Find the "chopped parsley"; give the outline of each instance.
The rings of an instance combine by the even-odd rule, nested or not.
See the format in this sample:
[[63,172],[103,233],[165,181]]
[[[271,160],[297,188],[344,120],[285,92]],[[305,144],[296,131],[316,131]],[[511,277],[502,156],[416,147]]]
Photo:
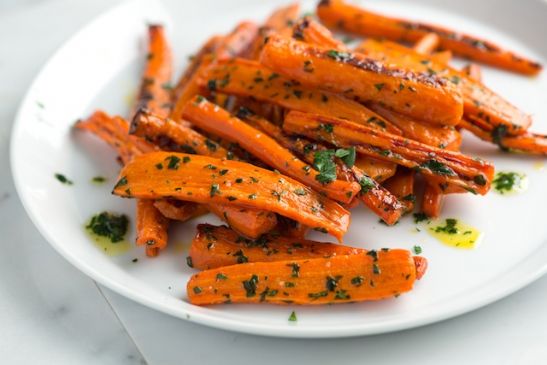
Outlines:
[[458,222],[456,219],[451,218],[447,218],[446,220],[445,218],[445,226],[439,226],[432,228],[433,231],[437,233],[444,233],[452,235],[452,234],[456,234],[458,233],[458,229],[456,226]]
[[422,249],[421,246],[415,245],[413,247],[413,252],[418,255],[422,253]]
[[354,166],[356,157],[356,150],[354,146],[351,147],[346,149],[342,148],[336,150],[335,152],[335,156],[339,158],[343,161],[346,166],[350,168]]
[[421,164],[420,167],[426,168],[433,172],[433,173],[439,175],[454,176],[457,174],[451,168],[440,162],[436,160],[432,159]]
[[498,193],[503,194],[511,192],[520,187],[524,178],[524,175],[519,174],[515,172],[497,172],[493,181],[494,188]]
[[168,162],[167,168],[171,170],[176,170],[180,167],[179,166],[181,159],[178,157],[173,155],[165,158],[166,162],[167,160]]
[[377,91],[381,91],[385,85],[384,83],[378,83],[374,85],[377,90]]
[[57,180],[63,184],[68,185],[73,185],[73,181],[72,181],[69,179],[64,175],[59,173],[55,173],[55,175],[54,175]]
[[259,281],[258,276],[253,274],[250,279],[242,282],[244,288],[246,292],[246,296],[248,297],[252,297],[256,295],[256,291],[258,282]]
[[92,178],[92,182],[95,183],[99,184],[104,183],[107,179],[105,177],[101,176],[96,176]]
[[289,322],[297,322],[297,317],[295,311],[292,311],[288,319]]
[[210,188],[210,197],[213,197],[218,194],[219,196],[220,194],[220,189],[218,184],[212,184]]
[[287,264],[287,266],[291,267],[291,277],[296,278],[300,277],[299,276],[300,270],[300,266],[296,263],[289,263],[291,264]]
[[359,183],[361,187],[361,194],[365,194],[375,187],[375,183],[374,182],[371,178],[367,176],[364,176],[360,178]]
[[416,224],[429,220],[429,217],[423,212],[413,213],[414,221]]
[[343,52],[335,50],[330,50],[326,52],[327,56],[336,61],[346,61],[350,59],[351,58],[351,54],[347,52]]
[[313,166],[318,170],[319,174],[316,175],[316,180],[323,184],[326,184],[336,180],[336,166],[333,159],[335,152],[332,150],[325,150],[321,151],[316,151],[314,155],[314,159]]
[[128,217],[123,214],[120,215],[104,211],[98,214],[94,215],[86,226],[86,229],[90,230],[95,235],[108,238],[112,243],[116,243],[122,241],[127,233],[129,221]]

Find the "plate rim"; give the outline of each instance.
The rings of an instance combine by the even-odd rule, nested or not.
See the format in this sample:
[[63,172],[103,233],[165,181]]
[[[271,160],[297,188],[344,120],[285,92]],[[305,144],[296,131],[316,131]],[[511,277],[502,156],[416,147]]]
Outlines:
[[[127,7],[140,2],[158,4],[163,7],[161,2],[153,0],[129,0],[108,9],[91,19],[57,48],[33,79],[17,109],[10,136],[9,156],[11,173],[17,194],[27,215],[45,240],[62,256],[75,267],[97,282],[113,291],[145,306],[181,319],[215,328],[249,334],[288,338],[342,338],[386,333],[424,326],[446,320],[475,310],[497,301],[523,288],[547,273],[547,260],[537,265],[520,265],[538,258],[537,253],[543,251],[547,254],[547,247],[543,244],[511,268],[498,277],[487,282],[487,284],[475,287],[466,293],[475,299],[466,301],[466,304],[437,311],[435,315],[423,314],[407,319],[399,319],[376,324],[333,327],[302,327],[286,324],[255,324],[230,318],[220,318],[209,313],[206,309],[181,300],[180,307],[175,308],[161,303],[159,299],[151,298],[132,289],[96,270],[57,241],[50,233],[38,214],[34,213],[32,198],[27,193],[20,175],[24,165],[16,163],[16,151],[20,148],[17,136],[24,125],[22,114],[31,101],[30,97],[43,74],[47,72],[51,64],[83,33],[97,24],[101,19],[111,16]],[[488,287],[488,294],[475,295]],[[511,277],[511,281],[503,280],[507,277]],[[525,266],[526,270],[521,269]]]

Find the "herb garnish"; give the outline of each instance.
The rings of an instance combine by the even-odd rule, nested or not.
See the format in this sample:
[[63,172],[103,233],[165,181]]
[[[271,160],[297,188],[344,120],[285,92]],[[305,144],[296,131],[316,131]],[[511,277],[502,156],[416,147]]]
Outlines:
[[438,175],[454,176],[457,174],[451,168],[440,162],[436,160],[432,159],[421,164],[420,167],[429,169],[430,170],[434,173]]
[[242,282],[243,286],[246,291],[246,296],[248,297],[252,297],[256,295],[256,291],[258,280],[259,282],[258,276],[253,274],[250,279]]
[[334,152],[333,150],[324,150],[322,151],[316,151],[314,155],[314,160],[313,165],[319,172],[319,174],[315,176],[316,180],[324,184],[330,183],[336,179],[336,166],[333,160]]
[[297,321],[297,317],[295,311],[292,311],[288,319],[288,321],[292,322],[296,322]]
[[64,175],[59,173],[55,173],[55,178],[60,182],[66,185],[73,185],[73,181],[72,181],[69,179]]
[[351,147],[346,149],[342,148],[336,150],[335,155],[337,157],[341,159],[348,168],[350,168],[354,166],[356,157],[356,150],[354,146]]
[[128,217],[125,215],[120,215],[104,211],[92,217],[86,227],[86,228],[96,235],[110,239],[111,243],[116,243],[122,241],[127,232],[129,221]]

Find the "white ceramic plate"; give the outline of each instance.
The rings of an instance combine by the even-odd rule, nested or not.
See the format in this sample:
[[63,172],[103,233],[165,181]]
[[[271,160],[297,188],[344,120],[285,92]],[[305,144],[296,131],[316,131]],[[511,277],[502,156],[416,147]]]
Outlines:
[[[93,137],[70,131],[74,121],[97,108],[125,115],[138,83],[142,60],[146,23],[154,21],[168,22],[181,70],[187,57],[212,33],[227,31],[243,18],[261,19],[280,2],[237,1],[223,2],[206,0],[173,4],[172,22],[161,4],[138,0],[125,3],[96,19],[65,44],[44,67],[28,92],[19,110],[12,137],[11,155],[12,167],[18,192],[30,217],[52,246],[77,267],[102,284],[145,305],[181,318],[219,328],[264,335],[295,337],[341,337],[394,331],[439,321],[483,306],[515,291],[542,275],[547,270],[547,228],[545,221],[547,175],[543,169],[543,159],[504,154],[466,134],[464,152],[493,160],[499,169],[522,172],[529,176],[529,189],[523,194],[505,197],[492,193],[485,197],[466,195],[450,196],[445,202],[444,217],[458,218],[479,228],[485,234],[482,243],[475,250],[460,250],[442,245],[424,231],[418,232],[410,217],[391,229],[377,223],[378,219],[361,208],[355,209],[346,242],[366,248],[423,246],[423,254],[431,261],[428,273],[412,292],[395,299],[374,303],[352,304],[314,308],[237,305],[203,308],[190,305],[186,300],[185,283],[193,271],[185,265],[185,258],[196,221],[181,226],[172,233],[172,245],[156,259],[146,259],[140,247],[116,257],[107,256],[91,242],[84,232],[83,225],[92,214],[105,209],[123,212],[133,217],[134,202],[113,197],[110,192],[119,167],[111,150]],[[395,14],[440,23],[487,37],[543,62],[547,61],[547,44],[543,39],[547,5],[534,1],[518,2],[433,1],[370,1],[370,6]],[[547,132],[546,75],[532,79],[484,68],[485,82],[535,117],[535,130]],[[63,173],[76,183],[72,186],[61,185],[53,176],[56,172]],[[99,187],[89,181],[95,175],[107,176],[110,182]],[[298,313],[298,323],[289,323],[287,319],[293,308]],[[311,2],[303,8],[313,9]]]

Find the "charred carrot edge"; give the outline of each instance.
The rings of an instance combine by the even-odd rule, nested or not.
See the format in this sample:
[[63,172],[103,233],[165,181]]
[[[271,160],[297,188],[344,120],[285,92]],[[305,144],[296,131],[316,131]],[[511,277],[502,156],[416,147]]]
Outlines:
[[426,72],[433,73],[461,90],[464,103],[464,116],[469,119],[476,119],[488,128],[492,129],[499,125],[503,125],[511,135],[516,135],[524,133],[531,123],[531,117],[518,109],[500,96],[479,82],[470,78],[464,73],[446,65],[435,62],[432,57],[417,53],[408,48],[393,42],[367,39],[355,50],[375,60],[410,68],[419,72]]
[[474,81],[481,82],[482,80],[482,72],[481,68],[478,64],[472,63],[468,63],[463,69],[462,67],[462,72],[471,79],[476,80]]
[[237,143],[253,155],[260,159],[265,163],[298,181],[320,192],[324,193],[329,197],[340,202],[349,203],[360,190],[359,184],[336,180],[326,184],[319,181],[318,172],[292,154],[291,152],[280,145],[272,138],[247,124],[218,106],[198,96],[188,103],[183,111],[183,117],[202,129],[229,141]]
[[136,224],[137,236],[136,241],[137,245],[145,245],[162,249],[166,247],[168,238],[167,233],[167,229],[169,225],[169,220],[161,214],[159,210],[154,205],[154,200],[139,199],[137,202],[137,207]]
[[418,40],[412,47],[415,52],[423,54],[429,54],[436,50],[440,44],[440,40],[439,36],[435,33],[427,33]]
[[[430,73],[420,72],[384,64],[358,53],[342,52],[272,35],[261,52],[260,63],[273,70],[312,88],[319,88],[363,101],[380,101],[394,110],[417,119],[436,124],[447,125],[456,125],[463,115],[463,104],[460,91],[454,85],[439,77]],[[420,102],[416,103],[417,98]]]
[[350,5],[341,0],[322,0],[317,7],[317,14],[321,21],[329,27],[360,35],[389,39],[393,41],[404,41],[415,42],[428,33],[434,33],[439,36],[441,48],[450,50],[461,56],[511,71],[534,76],[542,70],[542,66],[538,63],[503,48],[489,41],[473,36],[436,25],[390,17],[375,13],[356,6]]
[[[202,271],[192,276],[187,284],[187,293],[190,303],[198,305],[205,305],[227,303],[258,303],[314,305],[356,302],[370,300],[378,300],[397,296],[412,289],[417,275],[416,264],[410,252],[406,250],[395,249],[348,255],[338,255],[334,257],[270,262],[246,263]],[[423,267],[423,259],[418,261]]]
[[173,65],[172,64],[172,53],[162,25],[153,24],[148,27],[149,40],[146,61],[136,105],[135,110],[142,108],[147,108],[157,114],[167,116],[172,106],[171,101],[171,81]]
[[[234,159],[233,154],[215,142],[209,139],[197,132],[174,121],[167,118],[161,118],[148,112],[147,110],[139,110],[132,121],[131,128],[131,133],[144,138],[153,142],[164,150],[204,155],[219,158],[223,158]],[[254,209],[246,209],[244,215],[239,208],[214,206],[208,206],[209,210],[224,220],[229,216],[228,222],[233,228],[250,237],[256,237],[271,230],[276,224],[275,216],[267,212]],[[204,210],[200,208],[200,212]]]
[[219,35],[214,35],[207,40],[196,54],[190,58],[190,63],[180,77],[172,93],[172,102],[176,102],[181,95],[184,89],[191,79],[192,77],[197,71],[207,55],[213,53],[223,40],[223,37]]
[[210,211],[218,216],[224,221],[229,224],[232,229],[249,238],[256,239],[274,229],[277,224],[277,217],[275,213],[263,210],[217,204],[209,204],[208,207]]
[[499,146],[502,150],[537,155],[547,155],[547,136],[528,132],[526,134],[515,136],[507,136],[506,131],[502,128],[497,128],[491,131],[485,130],[478,125],[473,122],[475,121],[462,120],[460,125],[465,129],[469,131],[481,139],[485,141],[493,143]]
[[414,193],[414,181],[415,171],[400,167],[394,176],[384,182],[384,187],[398,198],[401,203],[406,207],[405,212],[409,212],[413,211],[416,199],[416,195]]
[[74,126],[76,129],[88,131],[94,134],[109,145],[116,150],[123,163],[126,163],[137,155],[155,150],[155,146],[137,137],[128,135],[129,127],[129,123],[122,118],[117,116],[112,117],[102,111],[98,110],[86,119],[78,121]]
[[182,222],[185,222],[196,217],[203,215],[209,212],[209,211],[205,205],[197,204],[190,202],[171,200],[165,199],[167,200],[156,200],[153,205],[160,211],[163,216],[170,219]]
[[472,158],[463,154],[433,147],[402,137],[382,132],[345,120],[308,113],[290,111],[285,118],[283,129],[288,132],[326,141],[338,146],[355,146],[358,152],[396,163],[405,167],[414,169],[423,174],[443,179],[445,183],[459,186],[471,192],[483,195],[488,192],[494,173],[494,166],[490,163],[478,158]]
[[395,125],[402,131],[404,136],[417,141],[441,148],[456,150],[460,147],[462,139],[461,135],[454,127],[433,125],[418,122],[410,118],[390,110],[377,103],[371,103],[368,107]]
[[208,53],[204,55],[192,75],[186,82],[185,85],[178,90],[179,94],[169,117],[177,122],[181,119],[182,109],[187,102],[196,95],[201,93],[200,87],[197,83],[201,73],[205,71],[211,64],[221,60],[229,59],[240,55],[247,51],[258,34],[258,26],[251,22],[241,22],[236,26],[232,32],[222,38],[215,46],[212,53]]
[[[364,186],[359,193],[358,198],[385,222],[390,225],[395,224],[399,219],[403,212],[403,205],[391,194],[360,168],[357,165],[357,158],[356,165],[349,168],[343,164],[337,165],[337,177],[344,175],[345,181],[354,181],[358,182]],[[296,153],[309,163],[313,164],[314,156],[315,151],[325,150],[328,148],[316,143],[312,143],[308,140],[304,140],[300,138],[291,139],[283,135],[281,129],[258,116],[250,115],[248,111],[244,112],[240,111],[238,115],[261,131],[262,131],[278,141],[282,146]],[[373,170],[374,161],[367,161],[368,170]],[[350,201],[349,207],[353,206]]]
[[337,244],[319,242],[272,234],[263,236],[256,240],[250,240],[240,235],[236,232],[224,226],[215,226],[207,224],[198,224],[197,232],[192,241],[189,253],[190,261],[195,269],[203,270],[250,262],[264,262],[332,257],[338,255],[347,255],[367,252],[365,250]]
[[297,2],[277,9],[273,11],[263,25],[259,28],[258,35],[250,48],[249,54],[247,58],[252,59],[257,59],[264,44],[265,39],[269,36],[276,33],[285,36],[290,36],[292,31],[292,27],[298,19],[300,10],[300,6]]
[[232,154],[217,143],[192,129],[170,119],[158,116],[145,109],[141,109],[135,115],[131,124],[130,133],[152,142],[163,150],[196,154],[205,155],[218,158],[233,158]]
[[340,239],[347,230],[349,223],[349,212],[337,203],[316,193],[308,187],[286,176],[242,162],[217,159],[203,156],[164,152],[153,152],[135,158],[123,168],[113,193],[119,196],[150,199],[170,198],[207,204],[223,204],[271,211],[290,218]]
[[254,61],[239,59],[235,59],[222,62],[210,67],[198,83],[204,88],[228,94],[246,97],[251,97],[257,100],[281,106],[288,109],[317,113],[354,120],[355,122],[364,124],[393,133],[401,133],[398,129],[375,113],[358,103],[342,96],[305,87],[293,80],[286,78]]
[[326,47],[337,50],[344,51],[348,50],[344,43],[336,39],[332,34],[329,29],[325,27],[310,17],[307,16],[300,19],[295,25],[293,29],[292,37],[297,40],[316,45]]

